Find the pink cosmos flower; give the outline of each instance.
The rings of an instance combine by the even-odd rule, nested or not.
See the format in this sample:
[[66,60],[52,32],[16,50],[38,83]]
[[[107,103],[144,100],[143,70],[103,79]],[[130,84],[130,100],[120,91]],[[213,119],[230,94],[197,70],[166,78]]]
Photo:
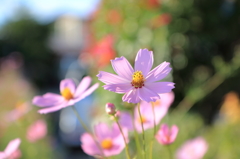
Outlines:
[[53,93],[47,93],[42,96],[35,96],[32,101],[33,103],[34,104],[40,107],[47,107],[38,111],[38,112],[42,114],[53,112],[57,111],[65,107],[74,105],[77,102],[81,100],[89,95],[98,88],[99,84],[97,83],[88,89],[87,89],[89,86],[91,82],[91,78],[88,76],[86,77],[84,77],[78,86],[79,87],[77,87],[72,79],[65,79],[61,81],[60,85],[60,89],[61,95],[60,95]]
[[18,137],[17,139],[11,140],[3,152],[0,152],[0,159],[17,159],[21,157],[21,153],[19,149],[18,151],[19,144],[20,146],[21,141]]
[[[143,100],[140,104],[140,109],[142,120],[141,119],[139,115],[138,109],[137,106],[135,107],[134,114],[134,121],[136,129],[139,133],[142,132],[142,128],[141,124],[143,124],[144,131],[145,130],[155,127],[154,126],[154,117],[152,108],[151,103],[148,103],[144,101]],[[165,107],[162,107],[164,111],[160,111],[162,110],[155,111],[155,120],[156,126],[166,114]]]
[[159,143],[161,143],[163,145],[168,145],[174,142],[177,136],[178,132],[178,127],[175,125],[172,126],[171,129],[167,126],[169,125],[163,124],[162,124],[161,128],[159,130],[155,136],[155,137]]
[[45,121],[43,120],[38,120],[31,125],[29,127],[27,131],[27,137],[28,141],[32,142],[36,142],[37,140],[41,139],[46,136],[47,132],[47,126]]
[[[154,121],[152,108],[152,104],[154,105],[155,119],[157,125],[163,117],[167,114],[168,110],[174,99],[174,93],[172,92],[169,93],[167,93],[161,94],[161,99],[157,100],[156,102],[150,103],[143,101],[140,104],[140,110],[142,117],[144,128],[145,130],[154,127]],[[129,112],[119,112],[118,114],[119,122],[122,127],[126,127],[129,131],[132,131],[134,127],[133,126],[132,118]],[[137,129],[140,133],[142,131],[139,113],[138,112],[137,108],[136,106],[134,113],[134,122]]]
[[155,101],[160,98],[160,94],[166,93],[171,91],[174,87],[174,83],[170,82],[156,82],[161,80],[167,76],[171,70],[170,66],[169,68],[170,63],[164,62],[152,70],[150,71],[152,67],[153,63],[153,52],[146,49],[140,49],[136,57],[134,69],[132,67],[129,63],[125,57],[116,58],[113,60],[111,60],[112,66],[117,75],[102,71],[101,70],[97,76],[99,80],[106,84],[102,87],[107,90],[122,94],[126,93],[122,98],[123,101],[130,103],[138,103],[142,100],[148,102]]
[[131,131],[134,130],[133,122],[132,119],[133,121],[131,114],[128,112],[123,112],[117,111],[117,115],[118,121],[122,128],[123,127],[127,129],[129,130],[127,131]]
[[198,137],[194,139],[188,141],[177,150],[176,157],[178,159],[199,159],[203,158],[208,148],[208,145],[204,138],[200,137]]
[[6,114],[5,118],[7,122],[10,122],[18,120],[20,118],[31,110],[30,103],[26,102],[20,104],[18,104],[14,107],[16,108]]
[[[124,148],[125,146],[124,140],[118,127],[116,123],[114,124],[113,124],[112,128],[109,128],[107,124],[101,123],[97,125],[96,125],[94,131],[95,129],[95,133],[96,139],[99,144],[99,146],[97,145],[93,138],[91,134],[86,133],[81,136],[82,148],[85,153],[89,155],[96,156],[102,156],[102,153],[103,152],[105,157],[107,157],[119,154]],[[128,143],[128,134],[127,129],[124,128],[122,129],[126,140]],[[100,147],[102,148],[102,152],[101,151],[99,148]]]

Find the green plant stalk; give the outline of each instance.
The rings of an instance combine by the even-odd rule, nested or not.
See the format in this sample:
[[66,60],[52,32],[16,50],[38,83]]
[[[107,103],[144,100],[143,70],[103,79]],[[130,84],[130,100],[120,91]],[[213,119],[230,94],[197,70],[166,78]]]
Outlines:
[[143,153],[144,159],[146,159],[146,154],[145,141],[145,136],[144,129],[143,125],[142,118],[140,110],[140,103],[138,103],[137,108],[138,106],[138,111],[141,123],[142,130],[142,134],[143,146]]
[[125,149],[126,155],[128,159],[132,159],[130,158],[129,149],[129,148],[125,137],[121,127],[116,117],[113,115],[114,119],[116,122],[119,128],[124,140],[125,145]]
[[77,116],[78,120],[82,126],[85,130],[87,132],[92,136],[95,142],[102,154],[104,158],[106,158],[101,147],[97,141],[95,137],[84,123],[77,111],[75,107],[73,106],[71,106],[72,109],[76,116]]
[[153,137],[153,139],[156,133],[156,122],[155,115],[154,104],[155,103],[151,102],[152,110],[154,122],[154,126]]
[[151,102],[152,112],[153,114],[154,124],[153,137],[150,143],[150,148],[149,152],[150,150],[149,154],[149,158],[151,159],[152,157],[153,147],[154,139],[156,132],[156,122],[155,115],[154,104],[155,103]]
[[134,110],[131,110],[132,122],[134,130],[134,134],[135,142],[137,150],[137,154],[139,154],[139,152],[141,157],[141,153],[140,153],[141,149],[139,138],[136,130],[134,119]]
[[173,159],[172,151],[171,150],[170,145],[166,145],[169,153],[169,159]]
[[240,55],[235,55],[232,60],[230,65],[225,64],[224,68],[225,67],[231,68],[226,72],[220,70],[222,69],[218,69],[218,71],[210,78],[204,83],[199,87],[202,88],[202,91],[200,96],[196,98],[192,98],[191,95],[192,94],[187,94],[183,100],[181,101],[177,107],[174,112],[178,112],[181,111],[183,115],[183,117],[186,113],[194,104],[202,99],[211,92],[215,89],[221,84],[223,83],[225,79],[226,79],[235,73],[240,67],[240,62],[235,60],[239,58],[238,56]]
[[208,80],[204,83],[198,88],[203,88],[201,89],[202,91],[199,97],[193,98],[192,99],[191,94],[187,94],[183,100],[181,101],[173,112],[173,113],[177,113],[181,112],[183,117],[188,111],[189,111],[194,104],[202,99],[206,96],[212,91],[218,87],[219,85],[223,83],[226,78],[222,75],[218,73],[216,73]]

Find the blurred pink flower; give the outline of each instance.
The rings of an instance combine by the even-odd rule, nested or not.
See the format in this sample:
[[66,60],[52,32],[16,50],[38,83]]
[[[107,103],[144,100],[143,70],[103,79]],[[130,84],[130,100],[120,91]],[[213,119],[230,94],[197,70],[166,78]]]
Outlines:
[[[102,156],[101,150],[99,148],[100,145],[104,154],[104,156],[106,156],[107,157],[119,154],[124,148],[125,146],[124,140],[118,127],[116,123],[114,124],[113,124],[112,128],[109,128],[107,124],[101,123],[97,125],[96,125],[94,130],[95,132],[96,140],[99,142],[99,146],[96,144],[91,134],[86,133],[81,136],[81,140],[82,146],[83,151],[89,155],[96,156]],[[128,134],[127,129],[124,128],[122,129],[126,140],[128,143]]]
[[20,118],[31,110],[31,108],[30,103],[26,102],[20,104],[18,104],[14,107],[16,108],[6,114],[5,117],[6,121],[10,122],[18,120]]
[[35,96],[32,101],[33,103],[34,104],[40,107],[47,107],[38,111],[38,112],[42,114],[43,113],[44,114],[57,111],[65,107],[71,106],[73,105],[84,98],[89,95],[98,88],[99,84],[97,83],[88,89],[87,89],[89,86],[91,82],[91,77],[87,76],[88,77],[84,77],[80,83],[77,88],[73,80],[71,79],[65,79],[61,81],[60,86],[61,95],[60,95],[53,93],[47,93],[42,96]]
[[190,140],[186,142],[177,150],[176,157],[178,159],[202,159],[205,154],[208,148],[208,145],[204,138],[200,137],[197,137],[197,138]]
[[[150,103],[143,101],[140,104],[140,110],[143,120],[143,125],[145,130],[154,127],[154,120],[152,108],[152,103],[154,106],[155,118],[156,124],[159,124],[160,120],[167,114],[168,110],[174,99],[174,93],[172,92],[168,93],[161,94],[161,99],[157,100],[156,102]],[[123,127],[125,127],[130,131],[132,131],[134,129],[131,115],[127,112],[119,112],[118,116],[120,125]],[[141,123],[140,117],[136,106],[134,113],[134,121],[136,128],[138,132],[142,132]]]
[[17,139],[11,140],[3,152],[0,152],[0,159],[17,159],[21,157],[21,153],[19,149],[18,148],[21,142],[21,141],[18,137]]
[[151,102],[151,101],[155,102],[156,100],[160,99],[160,94],[166,93],[171,91],[174,87],[174,83],[170,82],[156,82],[161,80],[167,76],[171,70],[170,66],[169,68],[170,63],[164,62],[156,67],[151,72],[150,70],[153,64],[153,52],[146,49],[140,49],[136,57],[134,69],[132,67],[125,57],[116,58],[113,60],[111,60],[112,66],[117,75],[102,71],[101,70],[97,76],[99,80],[106,84],[102,87],[107,90],[122,94],[126,93],[125,94],[122,99],[124,101],[130,103],[138,103],[142,100],[147,102]]
[[[110,60],[114,58],[116,54],[116,52],[114,48],[114,39],[113,35],[110,34],[105,36],[97,42],[96,43],[94,39],[91,40],[90,45],[86,47],[86,48],[80,56],[82,62],[91,63],[93,63],[95,67],[100,68],[107,66],[110,62]],[[91,39],[91,35],[90,38]]]
[[163,124],[162,124],[161,128],[159,130],[155,136],[155,137],[159,143],[163,144],[161,145],[166,145],[170,144],[174,142],[177,136],[178,132],[178,127],[175,125],[172,126],[170,130],[168,126],[169,125]]
[[168,93],[161,94],[161,99],[157,100],[157,101],[152,103],[148,103],[143,101],[140,103],[143,105],[147,105],[145,106],[151,107],[153,103],[154,107],[154,111],[157,116],[161,116],[159,117],[162,118],[167,114],[168,110],[174,99],[174,93],[172,92],[170,92]]
[[[144,101],[143,100],[140,104],[140,109],[142,120],[140,118],[137,106],[135,107],[134,114],[134,121],[136,129],[138,132],[142,132],[142,128],[141,123],[142,122],[144,130],[146,130],[154,127],[154,117],[152,108],[151,103],[148,103]],[[159,108],[157,112],[155,108],[155,121],[156,125],[159,124],[160,120],[165,116],[167,111],[165,107],[161,107],[161,109],[163,110],[162,112]]]
[[129,130],[127,131],[131,131],[134,130],[132,118],[131,114],[128,112],[126,112],[122,111],[124,112],[117,111],[117,115],[118,121],[122,128],[123,127],[127,129]]
[[45,137],[47,133],[47,126],[45,121],[43,120],[37,120],[37,121],[33,123],[33,124],[29,126],[27,132],[27,136],[26,136],[28,140],[28,141],[32,142],[36,142],[36,141]]

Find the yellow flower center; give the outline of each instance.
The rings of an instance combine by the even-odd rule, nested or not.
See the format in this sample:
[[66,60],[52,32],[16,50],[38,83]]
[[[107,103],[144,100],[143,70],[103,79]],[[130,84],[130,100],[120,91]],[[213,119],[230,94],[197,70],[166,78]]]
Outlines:
[[141,123],[146,123],[147,121],[146,117],[142,116],[141,115],[141,119],[139,116],[138,121]]
[[67,100],[69,100],[73,98],[73,96],[69,88],[65,88],[61,93],[62,96]]
[[112,140],[110,139],[104,139],[101,143],[101,147],[104,149],[111,149],[113,146]]
[[133,79],[132,77],[132,83],[131,81],[132,86],[134,86],[136,88],[142,88],[143,85],[144,87],[144,82],[145,80],[143,75],[141,71],[137,71],[133,73],[135,74],[132,75]]

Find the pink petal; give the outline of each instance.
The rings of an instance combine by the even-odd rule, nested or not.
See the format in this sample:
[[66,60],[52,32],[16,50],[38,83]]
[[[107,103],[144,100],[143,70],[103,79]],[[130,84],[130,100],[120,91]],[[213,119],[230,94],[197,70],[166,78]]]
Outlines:
[[206,152],[208,148],[208,145],[204,138],[200,137],[197,137],[197,138],[190,140],[189,140],[182,145],[177,151],[176,156],[177,159],[202,159]]
[[153,82],[158,81],[164,78],[170,73],[171,69],[169,66],[171,64],[167,62],[164,62],[162,63],[156,67],[151,71],[147,74],[146,81],[147,82]]
[[71,89],[70,90],[73,95],[75,92],[76,87],[75,82],[71,79],[65,79],[61,81],[60,84],[60,89],[61,93],[65,88]]
[[171,90],[171,92],[162,94],[159,96],[161,97],[160,101],[160,105],[165,105],[163,106],[169,107],[172,103],[174,100],[174,94]]
[[81,137],[80,142],[81,140],[82,145],[81,143],[81,146],[83,150],[86,154],[94,156],[95,155],[101,155],[101,152],[95,142],[91,135],[87,133],[84,133]]
[[111,84],[105,85],[103,86],[105,90],[108,90],[113,92],[120,93],[120,94],[125,93],[129,91],[133,88],[131,84],[129,83],[126,83],[122,84]]
[[113,147],[110,149],[104,149],[103,151],[105,156],[108,157],[120,154],[121,152],[124,148],[124,145],[122,149],[122,146],[119,145],[122,143],[113,143]]
[[21,141],[18,137],[17,139],[11,140],[7,146],[4,151],[7,156],[10,156],[13,152],[17,150],[21,142]]
[[88,77],[84,77],[79,84],[74,95],[76,98],[76,96],[80,96],[90,85],[92,80],[91,77],[87,76]]
[[28,127],[27,133],[27,137],[28,141],[32,142],[36,142],[36,141],[41,139],[46,136],[47,132],[47,126],[45,121],[43,120],[37,120],[37,121],[33,123],[33,124]]
[[[121,141],[123,139],[118,125],[116,124],[118,123],[114,123],[112,126],[112,131],[111,129],[112,135],[111,133],[111,138],[119,138],[117,137],[121,136],[120,139]],[[127,133],[127,129],[123,128],[122,127],[122,131],[124,132],[124,135],[126,135],[125,137],[127,137]]]
[[135,61],[135,71],[142,71],[144,77],[146,77],[148,73],[151,69],[153,64],[153,52],[151,51],[146,50],[148,49],[140,49],[137,54]]
[[21,158],[22,155],[20,150],[18,149],[12,153],[8,158],[9,159],[17,159]]
[[[154,127],[154,121],[152,109],[151,104],[143,101],[141,101],[140,108],[140,112],[142,117],[144,117],[147,121],[143,123],[144,130],[146,130]],[[134,110],[134,120],[136,129],[140,134],[142,131],[142,127],[140,121],[140,116],[138,110],[138,106],[136,106]]]
[[121,112],[120,115],[119,120],[118,120],[120,125],[122,125],[120,126],[126,128],[130,131],[132,131],[134,129],[132,120],[133,120],[130,114],[131,113],[125,112]]
[[0,159],[6,159],[7,157],[5,153],[4,152],[0,152]]
[[174,124],[171,128],[171,132],[170,141],[171,142],[175,141],[176,138],[179,130],[177,126],[175,125]]
[[122,98],[122,99],[124,102],[133,103],[139,103],[140,102],[139,93],[139,89],[135,89],[135,88],[131,90],[125,94]]
[[76,97],[75,99],[71,100],[75,103],[83,99],[91,94],[99,87],[99,83],[97,83],[95,84],[88,89],[84,92],[78,97]]
[[103,139],[108,138],[112,136],[112,132],[108,125],[104,123],[100,123],[97,125],[95,125],[94,130],[96,136],[99,140],[100,141],[105,140]]
[[143,88],[139,88],[139,95],[140,99],[147,102],[152,102],[150,101],[154,102],[159,99],[161,98],[159,96],[156,92],[152,91],[146,87],[141,87]]
[[[106,156],[111,156],[119,154],[125,147],[124,139],[117,124],[115,122],[112,127],[111,136],[113,142],[113,146],[112,148],[108,150],[104,150],[105,157]],[[128,136],[128,132],[126,128],[122,128],[123,133],[126,141],[128,143],[129,141]]]
[[[153,83],[146,83],[144,87],[145,87],[153,92],[158,93],[156,94],[161,94],[171,92],[172,89],[175,88],[174,85],[174,83],[170,82],[157,82]],[[161,95],[160,96],[161,98]]]
[[134,71],[132,67],[128,61],[125,57],[119,57],[121,58],[116,58],[113,60],[111,60],[112,66],[114,70],[117,74],[125,79],[132,81],[130,80],[132,80],[132,76]]
[[162,134],[166,135],[169,134],[170,131],[168,125],[164,124],[162,124],[161,129]]
[[155,106],[154,109],[155,113],[156,123],[158,124],[162,118],[166,115],[168,111],[168,107],[162,106],[159,107]]
[[33,104],[38,106],[43,107],[52,106],[60,103],[64,101],[65,99],[60,95],[53,93],[47,93],[42,96],[35,96],[32,101]]
[[99,71],[99,74],[97,76],[99,80],[106,84],[114,84],[127,83],[131,83],[131,80],[129,80],[114,74],[102,71]]
[[57,111],[69,105],[69,102],[66,102],[62,103],[62,104],[50,107],[38,110],[38,113],[43,114],[45,114]]

